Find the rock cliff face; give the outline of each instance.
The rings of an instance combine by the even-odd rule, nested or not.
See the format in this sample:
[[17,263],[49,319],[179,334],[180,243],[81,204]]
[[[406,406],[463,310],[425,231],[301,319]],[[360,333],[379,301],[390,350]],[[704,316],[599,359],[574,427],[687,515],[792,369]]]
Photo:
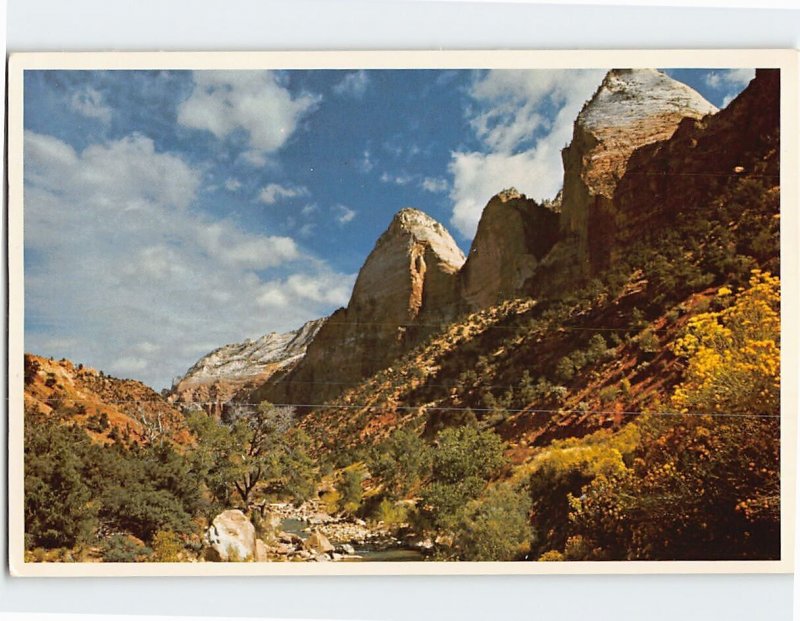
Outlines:
[[359,273],[348,306],[333,313],[308,348],[306,355],[294,370],[278,381],[264,386],[252,394],[253,401],[267,400],[277,403],[318,404],[387,365],[421,338],[433,325],[452,319],[457,311],[458,287],[458,273],[465,260],[463,254],[445,228],[431,217],[415,209],[404,209],[396,214],[389,227],[379,239]]
[[201,358],[172,388],[170,399],[173,403],[200,404],[210,413],[220,414],[224,404],[240,394],[246,395],[252,390],[265,382],[276,373],[290,371],[305,354],[307,346],[316,335],[326,320],[319,319],[308,322],[297,330],[282,334],[271,333],[254,340],[248,340],[242,343],[225,345]]
[[559,232],[559,217],[556,212],[543,206],[519,193],[514,188],[502,192],[491,199],[483,211],[467,260],[461,272],[462,285],[461,296],[468,310],[475,310],[485,308],[522,291],[524,284],[534,273],[539,263],[557,241]]
[[626,172],[629,156],[640,147],[670,138],[684,118],[697,119],[716,112],[716,108],[691,88],[654,69],[610,70],[589,102],[585,105],[575,121],[572,142],[563,150],[564,178],[561,218],[562,234],[570,251],[559,249],[560,262],[571,261],[580,265],[580,271],[586,273],[600,268],[611,211],[611,203],[617,184]]
[[[347,308],[336,311],[314,339],[298,366],[255,391],[252,400],[270,400],[277,403],[319,404],[341,393],[345,388],[390,365],[393,360],[459,314],[487,308],[507,298],[531,295],[541,300],[561,297],[564,291],[606,268],[624,248],[645,233],[671,209],[654,200],[675,188],[693,183],[688,175],[675,179],[673,168],[683,166],[687,170],[704,170],[709,163],[688,154],[694,149],[714,158],[714,132],[705,132],[699,151],[692,143],[698,139],[693,132],[723,122],[745,104],[735,102],[722,114],[693,89],[654,69],[611,70],[575,120],[572,142],[563,150],[564,180],[557,202],[541,205],[510,189],[491,199],[483,212],[467,261],[443,226],[417,210],[399,211],[362,267]],[[717,159],[727,170],[736,164],[727,161],[732,155]],[[733,141],[738,132],[725,130]],[[758,122],[748,129],[758,133]],[[654,169],[666,173],[654,176]],[[753,142],[749,135],[740,139]]]
[[431,217],[418,210],[404,209],[396,214],[386,232],[380,237],[359,273],[347,308],[349,323],[374,322],[378,318],[383,323],[400,326],[414,321],[422,314],[434,316],[444,313],[443,308],[455,298],[457,286],[456,274],[464,263],[464,255],[446,229]]
[[754,80],[734,101],[716,115],[699,120],[688,118],[682,122],[670,140],[646,145],[634,152],[628,161],[626,174],[617,186],[609,215],[605,260],[612,261],[628,246],[651,232],[662,230],[688,210],[705,208],[714,197],[724,196],[726,190],[746,181],[760,185],[753,189],[777,202],[779,195],[779,163],[780,79],[779,70],[758,70]]

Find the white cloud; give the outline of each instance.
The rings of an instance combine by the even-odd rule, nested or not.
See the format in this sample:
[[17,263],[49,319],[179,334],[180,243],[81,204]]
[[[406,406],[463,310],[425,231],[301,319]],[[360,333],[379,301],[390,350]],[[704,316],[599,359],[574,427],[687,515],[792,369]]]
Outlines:
[[111,108],[105,104],[102,93],[91,87],[87,87],[79,91],[75,92],[70,100],[70,106],[73,110],[86,117],[91,118],[95,118],[106,124],[111,123],[112,113]]
[[267,282],[262,286],[258,300],[258,304],[263,307],[274,308],[287,308],[297,304],[310,302],[327,306],[344,306],[349,299],[355,279],[355,275],[343,275],[330,272],[315,275],[299,274],[294,274],[284,279]]
[[751,68],[739,68],[735,69],[730,69],[714,71],[707,74],[705,78],[706,84],[713,88],[718,88],[726,86],[733,86],[742,89],[748,85],[751,80],[755,77],[755,70]]
[[384,151],[388,153],[393,157],[397,159],[403,159],[407,161],[413,160],[417,156],[424,151],[416,144],[412,143],[408,144],[408,137],[400,134],[394,134],[387,140],[383,142],[382,147]]
[[397,174],[392,174],[384,171],[380,177],[380,182],[388,184],[392,184],[400,186],[407,186],[413,183],[425,191],[432,193],[442,193],[447,191],[449,184],[447,180],[439,177],[424,177],[419,174],[411,174],[403,171]]
[[148,366],[148,360],[142,357],[128,356],[124,356],[112,362],[108,368],[111,371],[115,374],[136,374],[145,370]]
[[468,119],[473,130],[484,146],[482,150],[469,152],[459,151],[452,153],[449,171],[453,177],[450,195],[453,205],[452,223],[465,238],[472,237],[485,204],[496,193],[511,186],[535,198],[551,198],[561,189],[563,173],[560,150],[571,140],[573,122],[585,101],[590,98],[603,78],[604,70],[492,70],[476,76],[469,93],[474,103]]
[[263,166],[266,162],[266,155],[273,153],[282,147],[295,131],[302,118],[317,107],[320,101],[319,96],[306,93],[295,96],[281,84],[273,72],[227,71],[204,71],[194,71],[194,88],[190,97],[180,104],[178,110],[178,123],[186,127],[208,131],[221,140],[239,129],[247,133],[249,148],[243,155],[246,161],[256,166]]
[[[194,202],[201,186],[201,174],[175,155],[156,151],[151,140],[136,135],[102,145],[93,145],[80,152],[54,137],[28,132],[25,136],[25,245],[30,257],[26,269],[26,311],[33,322],[26,333],[26,350],[47,355],[64,356],[117,375],[133,376],[159,388],[184,371],[202,354],[220,345],[273,331],[289,331],[347,301],[352,277],[332,271],[326,264],[305,254],[290,237],[248,233],[227,219],[215,219],[195,209]],[[272,305],[266,314],[263,299],[268,290],[285,305]],[[198,343],[214,345],[198,349]]]
[[309,189],[303,186],[283,185],[275,183],[270,183],[259,192],[259,200],[264,203],[270,205],[275,204],[279,199],[286,198],[305,197],[310,195]]
[[292,238],[273,236],[255,236],[241,231],[225,221],[219,221],[197,228],[197,243],[211,258],[224,264],[250,269],[264,269],[282,264],[299,258],[299,252]]
[[356,165],[359,171],[365,174],[369,173],[373,169],[375,165],[372,159],[370,150],[364,150],[362,157],[357,163]]
[[347,73],[343,79],[333,87],[333,91],[337,96],[352,97],[358,99],[362,98],[365,93],[369,83],[369,75],[363,70]]
[[161,350],[161,347],[157,344],[152,343],[148,341],[144,341],[133,346],[133,351],[144,354],[150,354],[155,353]]
[[238,179],[234,178],[228,178],[224,183],[224,187],[230,192],[236,192],[242,187],[242,183]]
[[381,182],[385,183],[389,183],[401,186],[407,185],[413,182],[415,178],[414,176],[404,172],[395,175],[384,171],[380,178]]
[[168,153],[156,153],[153,141],[139,134],[134,134],[106,145],[90,145],[79,155],[67,144],[50,136],[26,132],[25,141],[25,177],[40,189],[70,191],[83,196],[81,202],[93,202],[96,206],[105,210],[106,218],[118,210],[141,210],[156,202],[166,207],[182,210],[192,201],[200,183],[200,175],[176,156]]
[[247,150],[240,154],[241,160],[250,165],[256,168],[260,168],[265,167],[269,160],[263,152],[256,150]]
[[710,87],[725,92],[721,107],[724,108],[744,89],[755,76],[755,70],[747,68],[739,68],[735,69],[730,69],[714,71],[707,74],[705,78],[706,84]]
[[421,183],[421,187],[426,191],[432,193],[438,193],[447,192],[449,185],[446,179],[441,178],[425,177]]
[[350,222],[354,219],[357,214],[357,211],[340,204],[333,207],[332,210],[335,213],[338,224],[346,224]]

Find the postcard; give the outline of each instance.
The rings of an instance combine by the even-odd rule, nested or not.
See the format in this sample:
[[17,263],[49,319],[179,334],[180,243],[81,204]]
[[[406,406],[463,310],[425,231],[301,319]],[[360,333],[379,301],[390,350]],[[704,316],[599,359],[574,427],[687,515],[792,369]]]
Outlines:
[[11,56],[9,92],[9,279],[10,525],[11,571],[20,576],[789,572],[793,571],[797,386],[797,341],[782,320],[797,313],[797,255],[790,236],[797,226],[797,52],[776,50],[640,51],[620,52],[31,53]]

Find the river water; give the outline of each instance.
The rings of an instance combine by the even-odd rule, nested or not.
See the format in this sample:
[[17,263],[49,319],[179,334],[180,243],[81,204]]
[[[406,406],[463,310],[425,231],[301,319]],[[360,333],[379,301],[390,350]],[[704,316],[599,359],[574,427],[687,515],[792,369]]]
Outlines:
[[[401,547],[397,547],[382,549],[377,549],[367,546],[354,544],[354,548],[357,555],[361,557],[360,559],[352,559],[353,561],[372,562],[397,562],[420,561],[424,561],[424,556],[419,550]],[[304,521],[292,518],[287,518],[281,521],[281,529],[288,533],[297,535],[304,539],[308,538],[309,534],[306,530],[308,524]]]

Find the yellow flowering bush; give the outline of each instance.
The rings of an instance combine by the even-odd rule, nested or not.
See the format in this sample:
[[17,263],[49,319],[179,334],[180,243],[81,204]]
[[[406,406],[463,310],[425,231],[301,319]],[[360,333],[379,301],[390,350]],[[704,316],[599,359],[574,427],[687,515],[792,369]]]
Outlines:
[[[674,392],[672,404],[682,412],[778,415],[780,398],[780,282],[778,277],[754,269],[749,282],[750,287],[739,292],[733,304],[721,311],[700,314],[691,320],[686,334],[671,347],[676,355],[687,358],[688,362],[684,381]],[[719,292],[720,298],[728,295],[729,290],[723,287]]]
[[724,288],[718,292],[723,311],[702,313],[691,320],[685,335],[672,345],[675,354],[687,360],[684,380],[675,388],[671,402],[678,412],[657,411],[638,420],[641,438],[629,468],[598,474],[576,494],[570,495],[570,535],[582,537],[593,558],[678,560],[773,559],[780,555],[780,349],[780,279],[765,272],[753,271],[747,288],[734,295]]

